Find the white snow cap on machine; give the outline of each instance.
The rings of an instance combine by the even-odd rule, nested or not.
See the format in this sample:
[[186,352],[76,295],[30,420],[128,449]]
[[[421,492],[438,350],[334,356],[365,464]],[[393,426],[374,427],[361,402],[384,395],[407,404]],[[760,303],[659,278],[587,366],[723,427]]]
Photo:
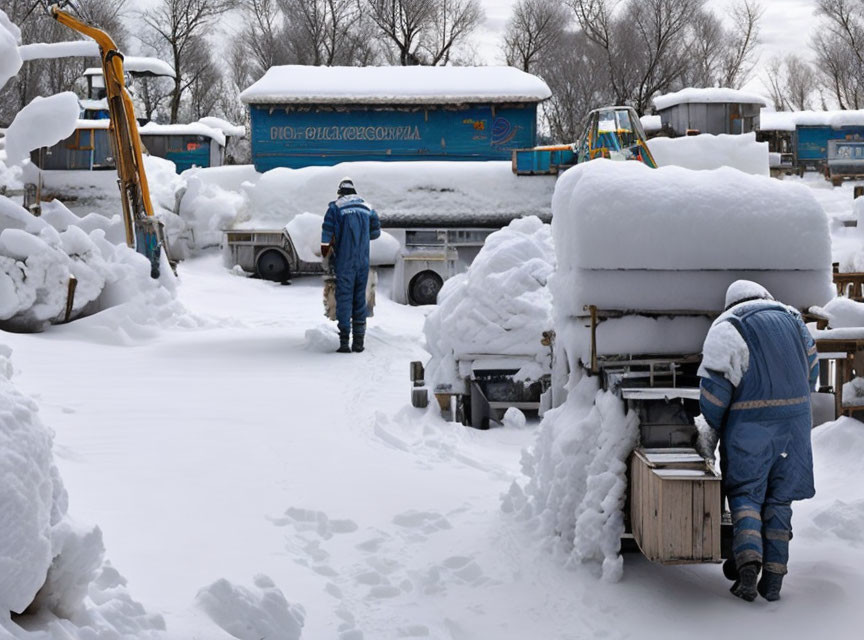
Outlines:
[[682,104],[726,103],[743,104],[760,104],[768,107],[772,101],[762,96],[757,94],[729,88],[685,88],[680,91],[655,97],[653,101],[656,110],[664,110]]
[[496,101],[517,102],[539,102],[552,96],[549,87],[539,78],[515,68],[490,66],[478,67],[401,66],[383,67],[334,67],[287,65],[270,68],[261,79],[241,93],[241,100],[247,104],[299,103],[316,104],[326,103],[343,104],[453,104]]

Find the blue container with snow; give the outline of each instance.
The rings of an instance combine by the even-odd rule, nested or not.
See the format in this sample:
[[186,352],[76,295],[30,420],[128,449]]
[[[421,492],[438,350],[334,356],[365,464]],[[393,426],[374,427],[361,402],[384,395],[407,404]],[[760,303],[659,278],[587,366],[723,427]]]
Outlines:
[[221,130],[199,123],[168,125],[161,125],[151,122],[139,129],[141,140],[148,153],[174,162],[178,173],[194,167],[212,167],[221,166],[224,158],[225,136]]
[[535,145],[537,104],[552,95],[543,80],[510,67],[331,67],[285,66],[271,68],[261,79],[240,95],[250,109],[252,158],[258,172],[280,167],[329,166],[348,161],[465,160],[509,160],[514,149]]

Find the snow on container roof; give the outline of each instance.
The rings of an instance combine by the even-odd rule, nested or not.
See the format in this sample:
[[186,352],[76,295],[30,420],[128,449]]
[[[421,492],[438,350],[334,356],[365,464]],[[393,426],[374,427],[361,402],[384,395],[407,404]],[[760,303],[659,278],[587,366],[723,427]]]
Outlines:
[[110,126],[110,119],[79,119],[76,124],[76,129],[108,129]]
[[139,135],[193,135],[209,137],[222,146],[225,146],[225,136],[222,131],[205,125],[199,122],[187,124],[177,124],[161,125],[154,122],[148,122],[147,124],[139,128]]
[[246,133],[246,128],[242,125],[235,125],[221,118],[210,116],[199,118],[198,122],[212,128],[220,130],[227,136],[238,137],[243,137]]
[[67,41],[51,43],[32,43],[19,46],[18,50],[22,60],[26,61],[40,59],[46,59],[72,57],[99,57],[99,48],[95,41],[89,40],[78,40],[76,41]]
[[539,102],[552,96],[549,87],[539,78],[512,67],[493,66],[467,67],[394,66],[390,67],[326,67],[287,65],[270,68],[260,80],[241,93],[241,100],[247,104],[448,104],[499,102]]
[[[124,71],[134,74],[162,76],[174,77],[174,70],[168,63],[160,59],[151,57],[131,56],[124,56]],[[102,67],[89,67],[84,72],[83,76],[102,75]]]
[[797,126],[828,126],[832,127],[855,126],[864,126],[864,110],[807,111],[785,111],[777,112],[764,109],[761,112],[759,130],[764,131],[794,131]]
[[686,88],[677,92],[655,97],[653,101],[656,110],[664,110],[682,104],[695,103],[699,104],[706,103],[760,104],[764,106],[771,104],[768,99],[757,94],[726,88]]

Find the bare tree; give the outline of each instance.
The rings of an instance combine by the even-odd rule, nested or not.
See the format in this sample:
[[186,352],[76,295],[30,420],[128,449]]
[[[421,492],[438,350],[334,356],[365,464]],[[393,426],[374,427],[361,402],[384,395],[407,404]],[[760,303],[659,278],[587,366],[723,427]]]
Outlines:
[[79,16],[85,21],[102,29],[111,36],[121,49],[127,49],[129,45],[129,31],[126,25],[126,11],[128,0],[80,0],[74,5]]
[[398,63],[404,66],[421,64],[422,62],[418,52],[424,33],[435,16],[435,0],[366,0],[366,8],[371,19],[381,33],[395,49]]
[[423,45],[428,55],[428,65],[445,65],[449,63],[454,54],[454,47],[465,40],[473,33],[482,22],[485,16],[478,0],[438,0],[435,4],[435,10],[432,23],[428,33],[424,39]]
[[766,66],[765,77],[773,102],[778,110],[804,110],[812,107],[814,97],[818,94],[819,80],[815,71],[809,63],[797,55],[791,54],[784,58],[777,56],[771,59]]
[[572,19],[571,15],[560,0],[518,0],[505,29],[503,45],[505,57],[508,65],[515,66],[527,72],[533,71],[544,57],[556,56],[566,30]]
[[864,105],[864,88],[861,83],[864,76],[864,4],[859,0],[817,0],[818,13],[823,17],[812,44],[817,56],[817,68],[825,89],[831,93],[841,109],[853,108],[857,109]]
[[218,18],[236,6],[236,0],[161,0],[156,7],[142,14],[142,18],[150,33],[147,43],[159,49],[161,44],[167,51],[175,73],[174,86],[170,101],[170,121],[173,123],[178,121],[183,95],[202,74],[206,65],[204,58],[193,51],[193,47],[202,46],[202,37]]

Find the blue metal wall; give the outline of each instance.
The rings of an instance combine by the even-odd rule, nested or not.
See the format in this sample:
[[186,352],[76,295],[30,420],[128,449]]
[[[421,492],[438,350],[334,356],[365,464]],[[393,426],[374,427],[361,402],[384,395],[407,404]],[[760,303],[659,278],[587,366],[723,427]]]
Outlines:
[[536,104],[506,106],[476,105],[462,108],[436,107],[391,107],[383,108],[349,107],[339,108],[311,106],[307,108],[289,107],[274,105],[250,105],[252,158],[256,169],[261,172],[278,167],[328,166],[347,161],[377,160],[382,161],[427,160],[510,160],[512,149],[536,146]]
[[823,166],[827,160],[828,140],[864,138],[864,127],[856,126],[833,128],[829,126],[805,126],[799,125],[796,129],[794,144],[796,164],[800,166],[804,165]]

